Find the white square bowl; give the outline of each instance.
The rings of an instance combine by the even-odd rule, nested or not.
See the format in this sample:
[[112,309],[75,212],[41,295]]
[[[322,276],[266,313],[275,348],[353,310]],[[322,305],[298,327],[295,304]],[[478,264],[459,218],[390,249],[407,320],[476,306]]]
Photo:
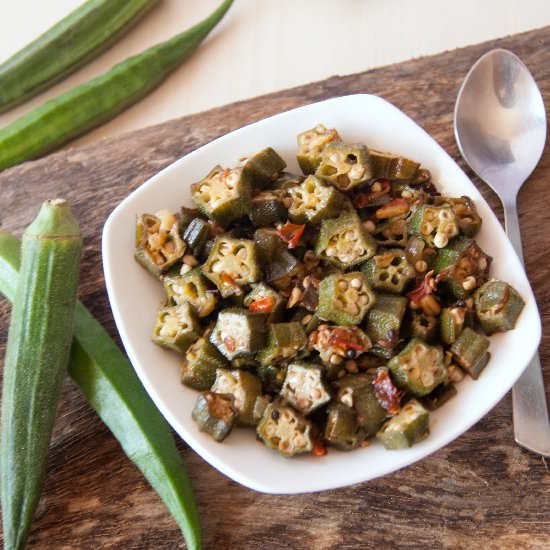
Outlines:
[[[423,458],[442,447],[463,433],[495,406],[518,378],[537,349],[541,334],[540,318],[532,291],[523,269],[499,222],[476,188],[449,155],[417,124],[393,105],[378,97],[370,95],[351,95],[316,103],[279,114],[234,131],[188,154],[160,172],[128,196],[109,216],[103,231],[103,260],[107,290],[115,320],[127,353],[146,390],[174,430],[202,457],[221,472],[238,482],[257,491],[288,494],[325,490],[363,482],[392,472]],[[322,459],[311,455],[286,459],[256,441],[253,430],[236,429],[222,445],[199,431],[190,417],[197,393],[179,383],[181,358],[154,345],[150,338],[157,309],[163,297],[163,288],[133,259],[135,218],[137,214],[166,208],[176,211],[180,205],[191,205],[190,185],[200,179],[216,164],[231,165],[239,158],[269,146],[275,148],[287,161],[290,171],[299,172],[295,159],[297,134],[319,123],[336,128],[344,140],[363,142],[376,149],[392,151],[418,160],[431,171],[437,186],[444,195],[455,196],[468,195],[473,199],[483,220],[482,229],[477,239],[481,247],[494,258],[492,275],[513,284],[527,303],[514,331],[491,336],[492,360],[476,382],[468,377],[458,385],[458,395],[440,409],[431,414],[431,435],[413,448],[397,451],[386,451],[379,443],[347,453],[331,449]]]

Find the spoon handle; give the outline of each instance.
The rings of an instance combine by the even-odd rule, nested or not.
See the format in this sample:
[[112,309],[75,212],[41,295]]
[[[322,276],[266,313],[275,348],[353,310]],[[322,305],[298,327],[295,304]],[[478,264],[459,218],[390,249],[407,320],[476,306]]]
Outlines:
[[[530,451],[546,456],[550,456],[550,427],[540,360],[538,352],[534,356],[521,376],[512,389],[514,435],[517,443]],[[519,224],[515,200],[504,201],[505,224],[506,232],[520,260],[524,264]]]

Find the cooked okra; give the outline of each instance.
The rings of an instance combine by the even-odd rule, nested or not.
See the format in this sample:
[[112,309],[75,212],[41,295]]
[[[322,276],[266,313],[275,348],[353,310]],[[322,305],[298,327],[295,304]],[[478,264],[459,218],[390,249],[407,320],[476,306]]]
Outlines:
[[406,448],[429,434],[428,411],[441,406],[458,391],[455,386],[468,372],[475,380],[490,359],[489,339],[475,331],[478,325],[488,334],[513,328],[525,303],[508,283],[489,279],[492,259],[473,241],[482,221],[470,197],[445,197],[437,193],[430,171],[402,155],[371,150],[365,143],[347,145],[335,130],[319,125],[298,135],[297,160],[305,175],[287,174],[285,160],[269,147],[226,168],[215,167],[206,178],[191,187],[196,208],[178,207],[138,216],[135,258],[163,283],[167,298],[157,317],[153,342],[184,354],[180,382],[202,392],[192,414],[200,428],[221,441],[234,426],[256,426],[259,441],[287,456],[310,452],[322,457],[328,444],[333,452],[367,446],[367,439],[375,437],[388,449]]
[[202,267],[203,274],[214,283],[224,298],[234,295],[239,295],[243,293],[242,287],[259,281],[261,277],[261,272],[256,254],[256,246],[253,240],[237,239],[222,236],[217,238],[207,260]]
[[346,144],[334,141],[325,146],[323,151],[320,164],[315,173],[315,175],[331,183],[342,191],[348,191],[368,181],[372,176],[371,164],[368,149],[363,144]]
[[347,212],[334,219],[326,219],[322,221],[320,232],[314,251],[316,256],[333,264],[342,269],[346,269],[361,263],[372,257],[376,252],[377,245],[373,238],[366,232],[365,228],[357,214]]
[[432,346],[419,339],[412,339],[400,353],[392,358],[388,364],[393,379],[398,387],[415,396],[422,396],[428,394],[438,385],[447,380],[447,370],[443,360],[443,352],[441,348]]
[[144,214],[137,217],[135,259],[144,267],[157,277],[166,271],[182,258],[186,250],[186,246],[179,233],[179,225],[176,217],[165,209],[156,215]]
[[216,306],[217,300],[216,294],[211,286],[201,272],[199,268],[196,268],[183,275],[178,273],[168,274],[163,277],[163,284],[168,297],[176,304],[180,304],[187,302],[191,305],[199,317],[204,317],[210,315]]
[[402,249],[391,249],[376,255],[365,263],[361,268],[371,286],[376,290],[400,294],[402,293],[409,282],[413,280],[416,274],[414,267],[409,264]]
[[319,301],[316,312],[317,316],[322,320],[329,321],[339,325],[356,325],[361,323],[367,313],[373,306],[375,302],[375,296],[370,287],[364,274],[360,272],[351,272],[346,274],[333,274],[323,279],[319,286]]
[[199,337],[199,324],[189,303],[184,302],[178,305],[163,307],[159,310],[155,327],[153,332],[152,341],[161,347],[182,353]]
[[215,393],[232,395],[234,399],[233,405],[238,412],[237,423],[244,426],[252,426],[257,424],[254,413],[256,401],[262,394],[262,388],[260,380],[254,374],[241,370],[230,370],[222,368],[216,370],[216,378],[210,390]]
[[300,185],[290,188],[288,194],[291,200],[288,215],[292,222],[300,224],[307,223],[317,224],[325,219],[337,217],[342,211],[344,204],[344,196],[336,189],[322,180],[310,174]]
[[266,408],[263,416],[257,427],[257,434],[262,441],[269,447],[276,450],[285,457],[290,457],[299,454],[313,451],[313,442],[312,423],[290,406],[280,403],[270,403]]
[[507,283],[493,279],[482,285],[476,292],[474,297],[475,303],[476,313],[482,327],[487,334],[509,330],[513,329],[520,314],[524,306],[524,301],[516,290]]
[[384,424],[376,436],[386,449],[393,450],[406,448],[426,438],[429,434],[429,412],[417,400],[412,399],[394,416]]

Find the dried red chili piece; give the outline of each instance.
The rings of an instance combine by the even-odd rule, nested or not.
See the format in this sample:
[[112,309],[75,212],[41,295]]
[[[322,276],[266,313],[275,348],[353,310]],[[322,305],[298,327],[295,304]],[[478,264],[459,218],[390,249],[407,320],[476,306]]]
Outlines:
[[404,394],[404,392],[397,389],[394,385],[390,377],[387,369],[383,368],[378,370],[377,377],[372,382],[375,394],[381,406],[391,414],[394,414],[398,412],[400,405],[400,401]]

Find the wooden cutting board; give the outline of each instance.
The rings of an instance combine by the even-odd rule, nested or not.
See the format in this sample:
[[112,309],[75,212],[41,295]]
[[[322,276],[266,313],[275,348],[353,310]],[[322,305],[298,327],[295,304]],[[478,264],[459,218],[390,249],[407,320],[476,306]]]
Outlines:
[[[550,548],[550,475],[545,460],[514,445],[509,394],[496,408],[463,436],[423,461],[389,476],[349,488],[299,496],[273,496],[253,492],[225,478],[180,441],[181,454],[193,483],[200,508],[206,549],[341,549],[390,548],[423,549],[499,549]],[[540,30],[345,77],[339,77],[211,110],[78,149],[70,150],[0,173],[1,226],[19,235],[35,215],[42,199],[67,196],[80,221],[85,240],[80,298],[117,338],[102,277],[100,246],[102,226],[110,211],[131,191],[171,162],[201,145],[236,128],[287,109],[336,96],[364,92],[382,95],[418,122],[471,174],[460,159],[453,137],[452,114],[457,91],[464,75],[479,56],[495,46],[511,49],[527,63],[541,87],[546,104],[550,106],[550,26]],[[71,381],[67,379],[51,450],[48,478],[28,548],[53,549],[65,548],[168,549],[185,548],[178,528],[153,490],[124,454]],[[550,278],[548,274],[550,240],[550,153],[548,144],[543,157],[519,199],[527,270],[539,304],[545,328],[541,350],[546,380],[550,382]],[[4,300],[0,308],[0,357],[5,345],[10,310]],[[502,210],[492,191],[473,177],[499,216]]]

